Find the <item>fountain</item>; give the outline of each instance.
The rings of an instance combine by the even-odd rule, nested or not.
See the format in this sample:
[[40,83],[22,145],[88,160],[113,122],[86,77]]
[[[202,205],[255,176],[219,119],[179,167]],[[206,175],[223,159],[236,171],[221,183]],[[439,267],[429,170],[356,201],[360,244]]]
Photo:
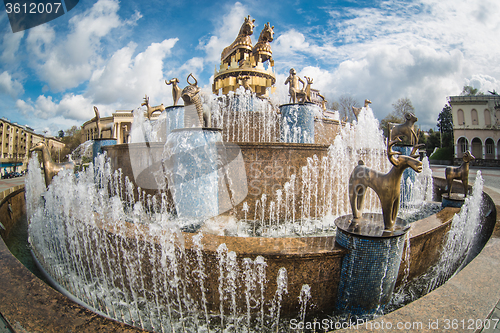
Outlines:
[[[61,170],[47,187],[44,181],[38,160],[31,159],[26,184],[26,209],[29,220],[29,239],[33,256],[60,291],[100,315],[143,329],[160,332],[237,332],[288,331],[291,321],[303,323],[315,318],[332,320],[345,315],[344,308],[364,320],[381,315],[401,299],[412,298],[400,295],[422,281],[433,288],[420,292],[419,296],[444,283],[450,275],[471,259],[468,253],[479,251],[488,238],[475,236],[482,225],[484,234],[491,232],[491,215],[476,212],[483,201],[481,183],[477,181],[473,192],[458,216],[459,209],[449,207],[429,216],[418,216],[411,225],[398,223],[394,207],[382,230],[392,229],[380,245],[373,245],[375,261],[385,263],[385,277],[379,279],[375,290],[378,303],[367,312],[355,313],[355,305],[345,306],[345,285],[364,264],[348,251],[363,241],[342,239],[344,227],[334,225],[336,218],[348,214],[351,207],[349,176],[361,159],[370,169],[388,173],[390,167],[388,156],[395,165],[415,158],[391,155],[368,105],[361,109],[354,124],[335,122],[325,118],[320,107],[307,101],[278,107],[264,98],[273,83],[272,59],[269,43],[272,29],[267,23],[256,48],[248,44],[254,22],[247,17],[234,43],[223,52],[220,71],[214,78],[214,90],[222,91],[223,96],[202,96],[195,82],[182,90],[183,108],[175,117],[181,116],[183,127],[170,127],[168,106],[155,124],[137,109],[132,131],[133,143],[103,146],[89,167],[76,175],[70,170]],[[432,190],[428,161],[411,162],[420,173],[413,181],[420,194],[411,194],[412,209],[401,208],[399,214],[410,220],[414,207],[422,204]],[[373,216],[387,211],[379,201],[380,193],[370,189],[363,193],[364,208]],[[285,128],[296,130],[297,135],[283,135]],[[439,254],[442,247],[453,253],[453,257]],[[446,261],[446,273],[439,271],[434,267],[442,267]],[[458,237],[466,227],[466,238]]]

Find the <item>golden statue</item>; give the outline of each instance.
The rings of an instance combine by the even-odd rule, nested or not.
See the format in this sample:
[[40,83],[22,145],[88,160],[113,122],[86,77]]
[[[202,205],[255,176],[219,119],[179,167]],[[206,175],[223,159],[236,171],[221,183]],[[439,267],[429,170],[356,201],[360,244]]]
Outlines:
[[274,26],[270,26],[269,22],[267,22],[264,27],[260,34],[258,41],[252,50],[252,55],[257,63],[263,63],[268,60],[273,63],[271,45],[270,47],[270,42],[272,42],[274,38]]
[[445,172],[445,176],[447,184],[448,193],[448,197],[452,196],[451,195],[452,185],[454,179],[461,179],[464,192],[464,196],[466,197],[468,192],[468,184],[469,166],[469,162],[475,159],[475,158],[470,151],[466,151],[463,156],[463,163],[458,167],[446,167]]
[[44,142],[39,142],[29,150],[30,153],[34,151],[42,151],[42,157],[45,180],[47,188],[51,184],[52,178],[60,171],[64,169],[68,169],[73,170],[74,168],[74,163],[70,161],[70,162],[57,163],[52,160],[50,153],[47,147]]
[[397,124],[389,123],[389,132],[390,134],[389,139],[392,140],[392,137],[406,136],[410,141],[412,145],[416,142],[418,142],[417,134],[415,133],[414,126],[415,122],[419,119],[412,113],[405,113],[405,122],[401,124]]
[[100,118],[100,114],[98,109],[95,105],[94,107],[95,117],[91,120],[96,122],[97,132],[97,138],[102,138],[102,132],[105,131],[110,131],[110,138],[114,138],[114,124],[113,122],[106,124],[102,124]]
[[[363,108],[359,108],[352,106],[352,110],[355,117],[356,121],[358,121],[358,117],[362,109]],[[365,98],[364,104],[364,108],[367,108],[369,104],[373,103],[370,100],[366,99]]]
[[[191,74],[188,75],[187,80],[188,85],[182,91],[181,96],[184,102],[185,111],[184,120],[184,127],[190,128],[191,127],[211,127],[211,116],[209,110],[204,110],[201,100],[200,93],[201,89],[197,85],[197,81],[195,77]],[[192,108],[187,108],[194,105],[197,115],[197,119],[191,119],[193,118],[189,111]],[[189,83],[189,77],[191,77],[196,81],[193,83]]]
[[151,107],[149,103],[149,98],[146,94],[144,98],[144,102],[140,105],[142,106],[146,106],[147,110],[147,118],[150,120],[154,112],[160,111],[161,112],[165,110],[165,106],[164,108],[163,103],[160,105]]
[[313,82],[313,79],[309,77],[304,76],[304,79],[305,77],[307,83],[305,87],[302,91],[296,92],[296,96],[299,103],[312,102],[311,99],[311,86]]
[[[289,76],[286,80],[284,84],[286,85],[289,84],[289,88],[290,102],[292,103],[296,103],[297,99],[297,93],[298,93],[302,92],[305,86],[304,82],[300,77],[296,75],[296,70],[292,67],[289,71],[290,75]],[[302,83],[302,88],[299,87],[299,82]]]
[[240,29],[239,33],[234,42],[229,46],[224,49],[221,55],[221,62],[225,62],[231,56],[238,51],[242,49],[246,53],[250,53],[252,50],[251,36],[253,33],[255,19],[251,20],[249,14],[248,17],[244,19],[244,22]]
[[[215,95],[221,93],[225,95],[232,91],[236,91],[240,86],[244,86],[246,90],[250,90],[258,96],[268,96],[268,87],[273,91],[276,77],[273,71],[274,62],[272,58],[272,52],[270,44],[274,38],[274,26],[270,26],[269,22],[265,24],[258,41],[253,48],[250,37],[253,33],[255,19],[254,21],[249,16],[245,18],[238,35],[233,43],[229,46],[225,48],[221,54],[221,62],[219,68],[216,67],[214,74],[214,81],[212,87],[212,91]],[[267,63],[267,68],[263,65]],[[242,76],[245,81],[242,81]]]
[[182,89],[179,87],[178,86],[179,80],[176,78],[174,78],[169,81],[165,80],[165,83],[168,85],[172,85],[172,89],[173,105],[176,106],[179,99],[181,95]]
[[246,75],[240,75],[237,77],[238,83],[239,85],[243,87],[244,87],[245,90],[249,90],[252,92],[254,92],[252,88],[249,83],[251,79],[250,76]]
[[380,199],[383,215],[385,230],[393,231],[398,213],[400,200],[400,183],[403,172],[406,168],[410,167],[418,173],[422,172],[422,162],[418,160],[418,149],[424,145],[419,145],[417,141],[413,147],[412,151],[409,156],[403,155],[399,152],[392,151],[392,146],[401,141],[399,136],[392,140],[387,139],[387,153],[389,160],[393,166],[391,170],[386,174],[371,169],[365,166],[361,159],[351,174],[349,182],[349,194],[353,218],[353,222],[359,222],[362,218],[362,211],[363,203],[367,188],[372,188],[376,193]]

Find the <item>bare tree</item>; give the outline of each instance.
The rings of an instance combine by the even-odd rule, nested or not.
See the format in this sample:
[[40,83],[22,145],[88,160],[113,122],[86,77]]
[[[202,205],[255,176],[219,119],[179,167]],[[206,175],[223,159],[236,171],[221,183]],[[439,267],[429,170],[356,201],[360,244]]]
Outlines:
[[341,120],[347,121],[351,121],[354,119],[354,115],[352,111],[352,107],[359,107],[359,105],[357,101],[350,95],[341,95],[339,99],[339,108],[340,116]]
[[406,112],[407,113],[414,113],[415,110],[410,99],[406,97],[405,98],[401,98],[399,99],[393,104],[392,105],[394,109],[393,114],[396,117],[401,119],[401,121],[404,121]]

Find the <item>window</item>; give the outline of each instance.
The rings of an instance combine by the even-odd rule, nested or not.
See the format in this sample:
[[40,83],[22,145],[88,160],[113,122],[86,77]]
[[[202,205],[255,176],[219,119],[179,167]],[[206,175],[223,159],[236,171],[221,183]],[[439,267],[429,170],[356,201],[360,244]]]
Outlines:
[[489,127],[490,125],[491,127],[491,116],[490,111],[486,109],[484,112],[485,124],[485,126]]
[[472,110],[471,111],[471,117],[472,125],[478,125],[478,114],[476,110],[474,109]]
[[494,153],[494,143],[492,139],[490,138],[489,137],[486,141],[485,146],[486,150],[486,154],[489,155],[493,155]]
[[464,114],[463,110],[459,109],[457,112],[458,124],[459,126],[464,125]]

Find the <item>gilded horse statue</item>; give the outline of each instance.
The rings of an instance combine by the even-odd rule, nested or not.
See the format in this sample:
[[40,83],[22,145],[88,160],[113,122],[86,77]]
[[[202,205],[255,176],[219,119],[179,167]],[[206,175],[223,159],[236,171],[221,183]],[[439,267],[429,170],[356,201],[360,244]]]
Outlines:
[[252,54],[257,62],[263,63],[268,60],[273,64],[271,45],[270,47],[270,42],[272,42],[274,38],[274,26],[270,26],[269,22],[267,22],[264,27],[260,34],[258,41],[255,45],[252,50]]
[[223,62],[228,58],[236,51],[239,49],[243,49],[244,52],[248,53],[252,52],[252,40],[250,37],[253,33],[253,28],[255,28],[255,19],[253,20],[250,19],[250,14],[245,19],[236,38],[233,43],[224,49],[221,54],[221,61]]
[[44,142],[39,142],[29,150],[30,152],[37,151],[41,151],[42,153],[43,166],[44,170],[45,182],[47,187],[50,185],[53,178],[59,171],[65,169],[74,170],[74,163],[70,161],[70,162],[57,163],[52,160],[49,150]]
[[400,199],[400,183],[403,172],[406,168],[410,167],[418,173],[422,172],[422,162],[418,160],[418,149],[422,146],[417,143],[413,146],[412,152],[407,156],[392,150],[392,145],[402,141],[397,136],[394,141],[387,140],[387,155],[390,161],[393,166],[390,171],[386,174],[371,169],[365,166],[361,159],[351,174],[349,182],[349,194],[353,218],[353,222],[357,222],[361,220],[363,203],[367,188],[372,188],[376,193],[380,199],[383,215],[385,230],[394,231],[396,220],[398,214]]
[[233,43],[229,46],[225,48],[221,54],[221,61],[223,62],[239,49],[243,49],[243,52],[250,53],[252,50],[252,43],[250,37],[253,33],[255,19],[251,20],[249,14],[248,17],[244,19],[244,22],[241,27],[238,35]]

